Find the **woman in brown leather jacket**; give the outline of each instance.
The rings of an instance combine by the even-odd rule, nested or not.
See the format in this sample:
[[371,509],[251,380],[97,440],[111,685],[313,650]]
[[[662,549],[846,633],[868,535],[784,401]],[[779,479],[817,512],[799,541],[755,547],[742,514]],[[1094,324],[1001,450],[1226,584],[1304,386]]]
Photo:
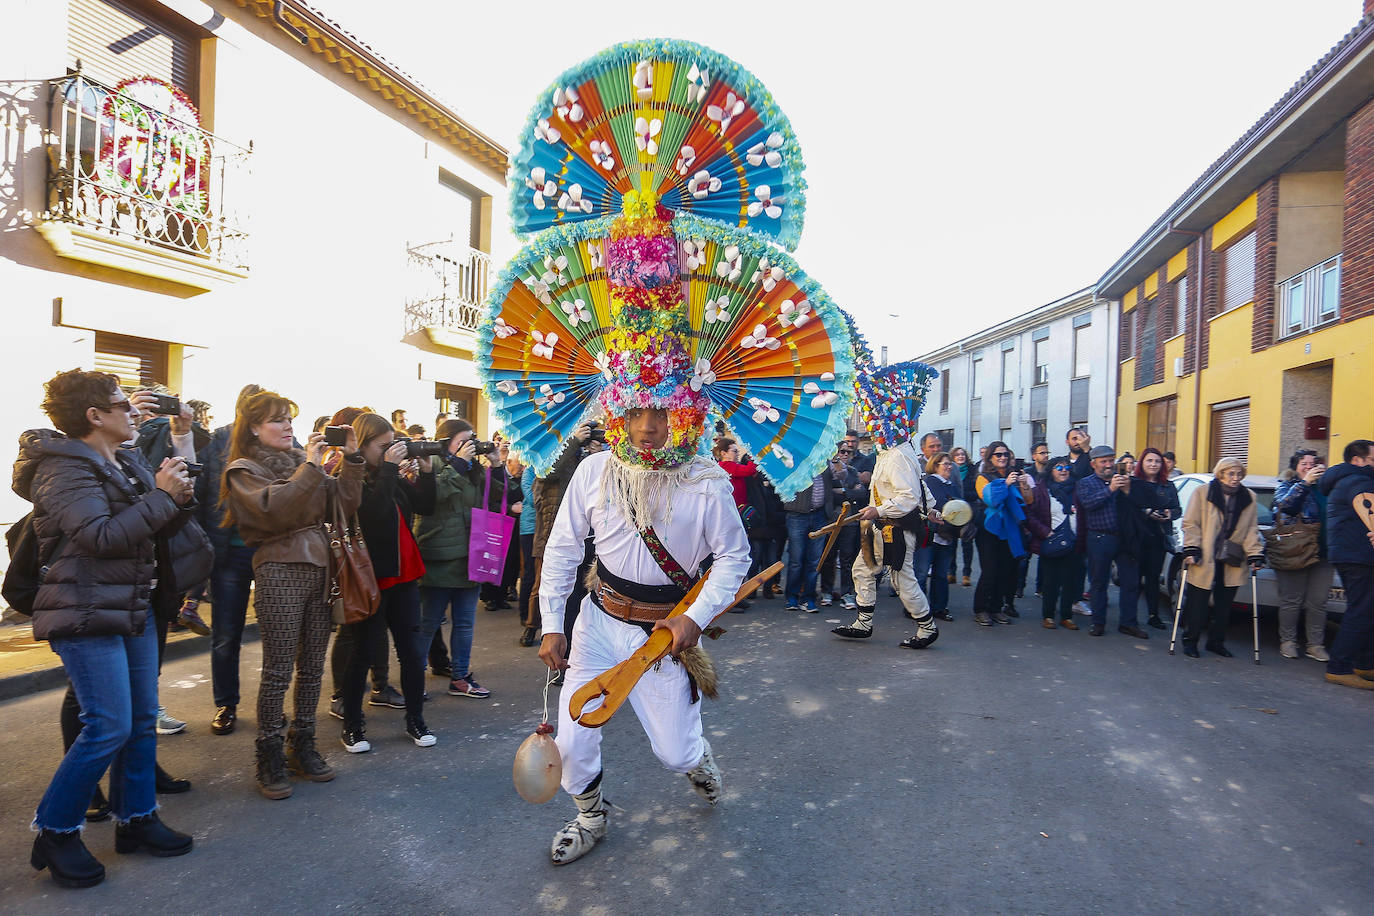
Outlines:
[[350,516],[359,506],[364,469],[354,436],[350,431],[336,478],[321,469],[326,449],[322,433],[311,433],[304,450],[294,447],[292,424],[297,405],[275,392],[263,391],[243,401],[236,417],[221,494],[226,510],[224,526],[236,525],[243,541],[254,551],[255,606],[263,648],[262,673],[258,700],[257,777],[260,791],[268,798],[281,799],[291,795],[284,744],[284,696],[295,666],[294,715],[288,735],[292,771],[314,782],[330,781],[334,773],[315,748],[315,717],[332,620],[328,591],[329,546],[321,525],[329,513],[329,499],[340,500],[344,513]]

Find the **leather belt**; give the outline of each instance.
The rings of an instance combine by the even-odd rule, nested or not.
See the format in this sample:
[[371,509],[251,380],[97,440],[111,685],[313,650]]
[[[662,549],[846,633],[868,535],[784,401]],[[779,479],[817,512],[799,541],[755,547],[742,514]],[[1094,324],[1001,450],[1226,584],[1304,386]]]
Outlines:
[[677,604],[661,604],[638,602],[622,594],[603,582],[592,594],[595,603],[608,615],[623,622],[634,624],[653,623],[668,617]]

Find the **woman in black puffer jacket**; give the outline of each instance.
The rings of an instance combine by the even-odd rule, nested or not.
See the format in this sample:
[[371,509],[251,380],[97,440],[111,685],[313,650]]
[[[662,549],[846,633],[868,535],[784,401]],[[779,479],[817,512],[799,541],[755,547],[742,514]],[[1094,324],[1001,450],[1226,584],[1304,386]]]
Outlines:
[[105,769],[110,768],[110,804],[118,820],[115,850],[128,853],[147,846],[158,857],[189,853],[193,839],[162,825],[156,812],[155,779],[157,688],[157,637],[150,609],[159,597],[193,585],[208,574],[212,556],[204,533],[193,523],[193,487],[181,458],[165,459],[155,475],[136,452],[120,447],[134,435],[137,412],[111,374],[73,370],[49,380],[43,408],[62,433],[36,429],[23,434],[14,473],[14,492],[33,502],[34,529],[48,567],[33,606],[35,639],[47,641],[62,660],[82,709],[83,729],[64,757],[36,810],[33,825],[38,831],[30,859],[35,868],[48,868],[59,885],[85,887],[103,881],[104,867],[85,849],[80,832],[91,795]]

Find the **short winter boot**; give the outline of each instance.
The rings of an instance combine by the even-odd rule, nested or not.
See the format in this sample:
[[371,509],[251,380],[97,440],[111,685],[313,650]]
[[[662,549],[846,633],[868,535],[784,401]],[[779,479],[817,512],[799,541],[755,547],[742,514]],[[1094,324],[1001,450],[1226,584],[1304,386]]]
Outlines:
[[116,853],[124,854],[136,852],[141,848],[158,857],[173,857],[189,853],[193,845],[192,837],[169,828],[161,822],[156,812],[116,825],[115,838]]
[[31,855],[31,865],[38,870],[49,869],[55,883],[64,887],[80,888],[93,886],[101,882],[105,875],[104,866],[94,858],[84,844],[80,831],[58,832],[43,829],[35,839]]
[[277,734],[256,739],[257,759],[257,779],[259,790],[265,797],[275,800],[285,799],[292,794],[292,787],[287,775],[282,735]]
[[723,793],[723,786],[721,770],[715,760],[709,742],[703,738],[704,749],[702,758],[695,768],[685,774],[697,794],[713,806],[719,801]]
[[329,782],[335,777],[335,773],[316,748],[314,729],[294,726],[289,731],[287,740],[286,765],[293,774],[314,782]]
[[874,608],[859,606],[855,622],[851,625],[833,628],[831,633],[845,638],[856,639],[865,639],[872,636],[873,626]]
[[606,834],[608,810],[603,800],[600,788],[601,776],[599,773],[589,788],[573,797],[580,814],[554,835],[551,853],[552,862],[556,865],[567,864],[585,855]]
[[98,783],[93,791],[91,800],[86,811],[85,818],[88,822],[101,822],[109,819],[111,815],[111,806],[100,785]]

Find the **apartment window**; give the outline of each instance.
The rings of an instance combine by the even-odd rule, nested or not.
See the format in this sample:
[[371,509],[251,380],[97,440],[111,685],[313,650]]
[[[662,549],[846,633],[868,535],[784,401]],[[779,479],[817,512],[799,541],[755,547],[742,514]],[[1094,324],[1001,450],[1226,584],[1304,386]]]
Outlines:
[[1000,441],[1007,443],[1011,437],[1011,427],[1004,427],[1000,430],[999,437]]
[[1001,352],[1002,365],[1001,378],[1001,392],[1011,392],[1016,389],[1017,375],[1017,356],[1015,351],[1009,350]]
[[953,446],[953,429],[936,430],[941,442],[941,450],[947,452],[951,450]]
[[1146,384],[1154,382],[1157,341],[1157,300],[1152,300],[1136,311],[1144,313],[1138,322],[1139,332],[1139,358],[1137,364],[1137,380]]
[[1171,397],[1148,403],[1146,446],[1152,446],[1164,452],[1175,451],[1175,435],[1177,416],[1177,397]]
[[1339,299],[1341,256],[1338,255],[1291,278],[1279,286],[1279,313],[1282,318],[1280,337],[1306,331],[1339,317]]
[[1034,420],[1030,422],[1031,438],[1031,443],[1044,442],[1048,442],[1047,433],[1047,420]]
[[169,376],[169,350],[167,342],[96,331],[94,370],[112,374],[117,377],[121,386],[129,389],[144,388],[157,384],[167,384]]
[[976,358],[972,361],[971,376],[971,397],[975,399],[982,397],[982,366],[983,360],[980,358]]
[[1255,232],[1252,230],[1233,243],[1222,252],[1222,295],[1221,312],[1225,312],[1254,301],[1256,243]]
[[951,374],[948,368],[941,369],[940,378],[941,391],[940,396],[940,413],[947,413],[949,409],[950,397],[950,380]]
[[1174,329],[1174,334],[1180,334],[1185,331],[1188,312],[1188,279],[1186,275],[1177,280],[1174,285],[1175,320]]
[[129,77],[150,76],[164,80],[181,89],[194,101],[199,101],[200,38],[185,23],[178,24],[170,17],[159,16],[137,4],[115,0],[68,0],[67,63],[74,68],[79,60],[85,77],[112,86]]
[[1084,325],[1074,328],[1074,378],[1083,378],[1091,375],[1091,325]]
[[1049,342],[1046,338],[1034,341],[1034,380],[1033,384],[1038,385],[1046,384],[1049,380]]

